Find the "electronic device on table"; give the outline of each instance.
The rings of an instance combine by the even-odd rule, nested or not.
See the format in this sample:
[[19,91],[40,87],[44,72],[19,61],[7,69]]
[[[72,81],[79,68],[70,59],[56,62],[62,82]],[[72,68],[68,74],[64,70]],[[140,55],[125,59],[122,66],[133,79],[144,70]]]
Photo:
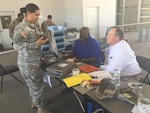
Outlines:
[[41,46],[41,50],[43,54],[42,62],[43,60],[44,64],[46,64],[45,68],[48,73],[52,76],[54,76],[60,78],[68,74],[73,70],[71,69],[77,65],[74,63],[62,60],[61,57],[60,51],[65,50],[64,32],[64,30],[63,26],[48,26],[47,29],[47,38],[49,39],[49,43]]

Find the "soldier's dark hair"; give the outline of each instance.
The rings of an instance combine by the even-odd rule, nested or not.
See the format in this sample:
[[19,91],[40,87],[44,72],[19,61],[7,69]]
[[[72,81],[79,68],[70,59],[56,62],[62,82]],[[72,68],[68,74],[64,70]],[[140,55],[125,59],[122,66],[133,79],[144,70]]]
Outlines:
[[52,15],[48,15],[47,17],[48,19],[52,19]]
[[24,14],[22,13],[18,13],[18,18],[20,16],[24,16]]
[[26,7],[20,8],[21,13],[26,13],[28,11],[31,13],[36,12],[34,11],[39,10],[39,7],[36,5],[32,3],[30,3],[25,6]]
[[121,41],[124,37],[124,32],[121,28],[117,26],[114,26],[109,29],[113,29],[112,28],[116,29],[115,36],[119,36],[119,37]]
[[26,9],[23,7],[21,8],[20,9],[21,14],[22,13],[26,13]]
[[90,36],[90,29],[89,28],[84,26],[84,27],[81,28],[80,31],[84,29]]

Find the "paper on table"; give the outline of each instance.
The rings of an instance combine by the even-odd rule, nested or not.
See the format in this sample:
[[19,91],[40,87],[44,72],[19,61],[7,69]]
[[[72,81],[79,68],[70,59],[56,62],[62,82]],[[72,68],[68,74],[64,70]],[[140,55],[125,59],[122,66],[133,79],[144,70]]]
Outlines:
[[50,75],[46,74],[48,73],[46,71],[43,77],[43,80],[46,84],[47,82],[52,89],[51,78],[50,80]]
[[101,71],[96,71],[89,73],[88,73],[93,79],[102,80],[104,78],[112,78],[111,74],[107,71],[103,70]]
[[91,80],[92,79],[89,75],[85,73],[82,73],[77,75],[69,77],[68,77],[64,79],[63,80],[66,85],[68,88],[79,84],[84,80]]
[[138,109],[137,105],[135,105],[132,110],[131,112],[134,113],[141,113]]
[[66,59],[66,61],[70,62],[74,62],[74,58],[70,58]]
[[52,58],[47,61],[51,62],[56,62],[57,59],[56,58]]
[[69,64],[65,63],[61,63],[57,65],[60,67],[65,67]]

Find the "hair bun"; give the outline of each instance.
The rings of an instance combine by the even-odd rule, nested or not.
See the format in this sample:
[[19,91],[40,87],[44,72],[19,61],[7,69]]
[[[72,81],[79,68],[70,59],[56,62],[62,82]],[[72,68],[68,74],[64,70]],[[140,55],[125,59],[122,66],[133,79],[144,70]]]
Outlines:
[[26,8],[24,7],[22,8],[20,8],[20,12],[22,13],[26,13]]

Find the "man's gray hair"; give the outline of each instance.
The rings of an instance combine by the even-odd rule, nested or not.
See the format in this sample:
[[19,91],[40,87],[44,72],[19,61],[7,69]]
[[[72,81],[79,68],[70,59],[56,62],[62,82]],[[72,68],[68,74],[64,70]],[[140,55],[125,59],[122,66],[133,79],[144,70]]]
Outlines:
[[119,37],[121,41],[124,37],[124,33],[123,29],[117,26],[114,26],[109,29],[116,29],[115,36],[119,36]]

